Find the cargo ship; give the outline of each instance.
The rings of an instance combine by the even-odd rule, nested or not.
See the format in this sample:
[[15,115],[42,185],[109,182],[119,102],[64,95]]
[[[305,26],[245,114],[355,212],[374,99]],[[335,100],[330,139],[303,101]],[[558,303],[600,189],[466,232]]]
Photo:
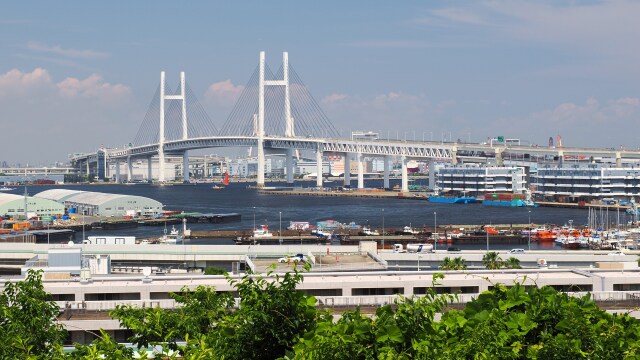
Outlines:
[[502,193],[489,193],[485,195],[483,202],[484,205],[493,206],[516,207],[525,207],[536,206],[536,204],[532,201],[524,194]]

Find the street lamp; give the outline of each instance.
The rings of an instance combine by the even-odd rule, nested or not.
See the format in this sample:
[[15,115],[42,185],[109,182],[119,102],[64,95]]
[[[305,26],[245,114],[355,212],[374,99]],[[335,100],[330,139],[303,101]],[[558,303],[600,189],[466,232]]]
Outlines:
[[86,211],[83,206],[83,213],[82,230],[82,241],[84,244],[85,236],[85,215]]
[[530,252],[531,248],[531,243],[530,245],[531,237],[531,230],[532,232],[531,225],[531,210],[528,210],[528,225],[529,223],[528,229],[529,227],[528,236],[528,249]]
[[282,229],[282,221],[281,210],[279,213],[279,242],[282,243],[282,237],[281,233]]
[[253,230],[257,229],[256,228],[256,215],[255,211],[256,207],[254,205],[253,207]]
[[384,209],[382,209],[382,249],[384,252],[385,238],[385,230],[384,213]]
[[486,241],[487,249],[487,253],[489,250],[489,232],[485,224]]
[[437,214],[434,210],[434,253],[437,249],[438,234],[437,231]]

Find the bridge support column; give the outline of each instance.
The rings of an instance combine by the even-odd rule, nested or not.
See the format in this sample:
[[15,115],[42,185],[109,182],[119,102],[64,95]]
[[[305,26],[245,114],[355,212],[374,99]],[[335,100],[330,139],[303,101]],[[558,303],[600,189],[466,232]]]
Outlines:
[[357,166],[358,172],[357,176],[358,180],[358,189],[364,189],[364,162],[362,153],[357,153]]
[[120,175],[120,162],[121,161],[117,160],[115,162],[115,181],[116,183],[120,183],[121,182]]
[[616,167],[621,168],[622,166],[622,157],[621,152],[616,152]]
[[351,178],[350,167],[351,167],[350,162],[351,162],[350,155],[349,153],[344,153],[344,176],[343,185],[346,186],[350,187],[351,182]]
[[152,175],[152,157],[148,157],[147,160],[147,181],[148,183],[152,183],[153,180]]
[[183,171],[183,183],[189,183],[189,160],[188,151],[184,151],[183,154],[183,165],[182,163]]
[[432,159],[430,159],[428,164],[429,176],[429,186],[431,189],[431,190],[435,189],[436,185],[435,180],[435,170],[436,172],[435,165],[435,161],[432,157]]
[[86,165],[86,170],[87,178],[89,178],[90,172],[90,162],[88,157],[87,156]]
[[287,149],[286,154],[286,178],[287,184],[293,184],[294,182],[294,172],[293,155],[294,149]]
[[504,164],[503,156],[502,153],[504,149],[495,148],[495,161],[497,166],[503,166]]
[[316,186],[318,187],[322,187],[323,185],[323,177],[322,179],[323,173],[323,169],[322,156],[323,158],[322,151],[320,145],[318,145],[318,148],[316,152],[317,172],[316,182]]
[[558,151],[558,167],[563,167],[564,165],[564,152],[562,151]]
[[130,155],[128,158],[127,156],[127,182],[132,182],[132,173],[133,168],[132,163]]
[[408,186],[408,177],[407,162],[407,158],[403,155],[401,159],[402,169],[402,177],[401,192],[405,193],[409,191]]
[[391,155],[385,155],[383,159],[383,188],[385,189],[389,189],[390,187],[390,182],[389,178],[390,174],[390,167],[389,169]]

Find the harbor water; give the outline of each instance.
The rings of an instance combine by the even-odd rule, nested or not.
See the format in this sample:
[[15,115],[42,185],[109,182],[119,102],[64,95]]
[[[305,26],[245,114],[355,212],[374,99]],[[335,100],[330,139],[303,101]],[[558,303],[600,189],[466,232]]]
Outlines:
[[[440,230],[445,225],[458,224],[479,225],[486,224],[524,224],[529,223],[566,225],[572,219],[575,226],[587,224],[588,211],[581,209],[547,208],[543,207],[527,208],[495,207],[478,204],[449,204],[431,203],[427,201],[390,198],[325,197],[261,194],[254,188],[248,187],[253,183],[232,183],[223,190],[212,190],[212,184],[174,185],[163,186],[143,184],[129,185],[104,184],[100,185],[66,185],[34,186],[27,188],[30,195],[49,189],[63,187],[72,189],[143,196],[157,200],[164,204],[165,210],[222,214],[229,213],[240,213],[243,219],[239,222],[215,224],[209,223],[188,224],[191,230],[212,230],[251,229],[255,225],[266,224],[274,234],[279,228],[286,229],[290,221],[307,221],[312,224],[319,221],[331,219],[343,223],[355,222],[360,225],[368,225],[374,228],[399,229],[409,225],[419,229],[424,227],[433,228],[435,222]],[[111,235],[127,235],[142,238],[161,236],[165,230],[162,226],[140,226],[136,228],[116,230],[87,230],[84,236]],[[461,249],[486,249],[486,242],[454,244]],[[490,244],[490,248],[503,249],[516,247],[527,248],[528,244],[497,244]],[[560,248],[552,243],[531,243],[531,249],[549,249]],[[369,180],[366,185],[373,187],[382,187],[382,181]],[[313,187],[313,182],[296,182],[296,186]],[[620,223],[627,222],[627,215],[620,212]],[[195,243],[212,243],[207,240],[186,240]],[[610,214],[608,218],[617,221],[617,214]],[[266,186],[284,186],[284,183],[273,183]],[[77,234],[75,239],[80,240],[81,235]]]

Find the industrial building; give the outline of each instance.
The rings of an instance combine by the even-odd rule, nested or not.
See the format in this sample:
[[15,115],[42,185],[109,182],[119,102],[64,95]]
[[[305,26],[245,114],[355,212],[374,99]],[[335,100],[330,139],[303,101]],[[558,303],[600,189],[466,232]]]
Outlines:
[[64,214],[64,207],[63,205],[49,199],[34,197],[12,194],[0,193],[0,216],[4,216],[14,218],[19,218],[27,216],[25,215],[36,216]]
[[39,193],[34,196],[38,198],[51,200],[63,205],[70,212],[76,212],[87,215],[96,216],[114,216],[137,215],[153,215],[162,212],[163,205],[158,201],[148,198],[139,196],[114,194],[64,189],[51,189]]

